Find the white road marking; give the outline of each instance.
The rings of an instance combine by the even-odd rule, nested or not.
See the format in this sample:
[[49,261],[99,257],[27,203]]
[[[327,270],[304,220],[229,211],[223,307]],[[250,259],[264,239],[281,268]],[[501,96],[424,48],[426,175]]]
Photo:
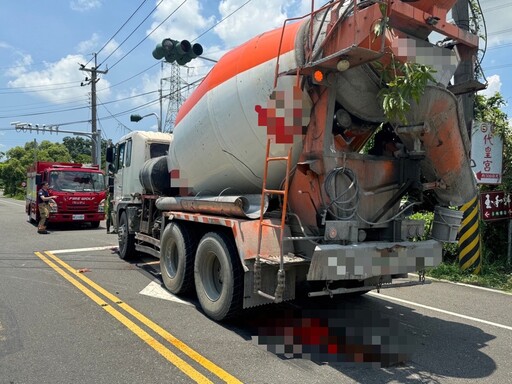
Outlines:
[[161,286],[159,282],[152,281],[141,291],[139,293],[144,295],[161,299],[177,302],[182,304],[193,305],[186,301],[180,299],[166,290]]
[[[425,278],[433,281],[437,281],[466,287],[476,289],[502,294],[508,295],[512,295],[512,292],[509,292],[501,290],[485,287],[457,282],[455,282],[443,279],[434,278],[430,276],[429,276]],[[408,275],[417,278],[420,277],[416,274],[408,273],[410,274]]]
[[[366,294],[374,297],[402,303],[453,316],[505,329],[512,330],[511,326],[504,325],[473,317],[464,315],[417,303],[397,298],[379,293],[370,292]],[[158,283],[153,281],[141,291],[138,293],[148,296],[181,303],[187,305],[193,305],[190,303],[180,299],[166,290]],[[48,251],[54,254],[73,252],[82,252],[100,250],[112,249],[117,247],[117,245],[110,245],[112,246],[97,247]],[[492,290],[492,291],[501,293],[501,291]]]
[[[163,288],[159,282],[151,281],[142,291],[138,292],[143,295],[176,302],[187,305],[194,305],[186,301],[180,299]],[[70,249],[47,251],[53,254],[58,254],[76,252],[82,252],[111,249],[117,248],[117,245],[111,245],[113,246],[95,247],[88,248]],[[156,264],[160,262],[150,261],[152,262],[142,263],[143,264]]]
[[452,316],[461,318],[472,321],[489,325],[505,329],[512,331],[512,326],[509,326],[469,316],[464,315],[449,311],[417,303],[397,298],[379,293],[374,292],[370,292],[366,294],[374,297],[406,304],[412,306],[418,307],[433,311],[438,312]]

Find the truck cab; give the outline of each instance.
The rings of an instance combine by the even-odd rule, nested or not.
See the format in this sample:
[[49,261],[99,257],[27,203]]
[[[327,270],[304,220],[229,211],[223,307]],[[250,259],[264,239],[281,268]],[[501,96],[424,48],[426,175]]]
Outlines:
[[142,184],[139,175],[147,160],[161,157],[166,155],[172,138],[171,134],[158,132],[136,131],[123,136],[115,146],[107,148],[107,161],[111,164],[110,169],[113,173],[108,175],[113,180],[108,183],[113,186],[110,191],[112,202],[112,221],[115,229],[118,230],[121,217],[130,206],[138,206],[141,204],[140,195],[144,193]]
[[97,228],[105,216],[106,187],[104,173],[96,166],[73,163],[51,162],[38,161],[29,168],[27,175],[26,206],[26,211],[31,221],[39,221],[39,211],[37,203],[37,194],[42,182],[49,182],[50,194],[57,197],[50,207],[51,214],[48,220],[49,223],[78,222],[89,222],[93,228]]

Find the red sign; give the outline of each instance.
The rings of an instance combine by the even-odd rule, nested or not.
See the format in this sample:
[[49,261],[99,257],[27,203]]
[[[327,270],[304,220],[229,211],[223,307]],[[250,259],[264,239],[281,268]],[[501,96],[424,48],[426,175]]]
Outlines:
[[512,208],[511,195],[503,191],[494,191],[490,192],[482,192],[480,195],[480,202],[481,206],[482,218],[485,221],[491,221],[495,220],[508,219],[512,218]]

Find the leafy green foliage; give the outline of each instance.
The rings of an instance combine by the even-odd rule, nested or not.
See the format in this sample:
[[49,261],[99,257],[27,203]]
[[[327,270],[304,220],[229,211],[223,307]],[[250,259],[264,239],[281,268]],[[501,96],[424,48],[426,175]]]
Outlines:
[[437,267],[427,272],[427,275],[435,278],[458,282],[476,285],[486,287],[506,290],[512,292],[512,268],[501,263],[488,263],[484,261],[481,274],[477,275],[471,273],[467,271],[462,271],[459,267],[458,263],[456,262],[444,262]]
[[420,238],[414,240],[426,240],[431,237],[430,236],[433,219],[434,214],[433,213],[433,212],[424,211],[422,212],[417,212],[408,217],[413,220],[421,220],[425,222],[425,230],[424,235]]
[[[432,225],[434,217],[434,213],[429,211],[420,211],[422,212],[417,212],[411,215],[409,218],[415,220],[421,220],[425,222],[425,232],[421,238],[413,240],[426,240],[431,237]],[[452,262],[456,261],[458,257],[458,243],[443,243],[443,261],[447,261]]]
[[382,18],[380,18],[379,22],[374,25],[373,30],[374,36],[377,37],[383,35],[386,30],[392,30],[390,26],[389,25],[389,17],[387,16],[387,12],[388,8],[387,3],[382,2],[379,4],[379,8],[382,15]]
[[90,163],[92,154],[92,140],[77,136],[78,137],[67,137],[63,138],[63,145],[66,147],[74,162],[83,163]]
[[37,159],[43,161],[58,161],[67,162],[71,161],[71,157],[65,147],[61,144],[51,142],[46,140],[41,142],[38,146],[33,142],[27,142],[24,147],[19,146],[12,148],[6,152],[7,160],[2,164],[0,176],[4,189],[4,194],[10,196],[20,198],[24,198],[24,189],[21,183],[26,180],[26,175],[27,169],[35,160],[37,150]]
[[[389,65],[385,66],[379,61],[374,61],[372,64],[377,71],[381,73],[381,81],[387,86],[379,92],[378,96],[382,103],[382,107],[385,115],[389,122],[407,124],[406,114],[410,109],[411,100],[418,104],[420,98],[429,82],[436,83],[432,75],[435,71],[431,66],[415,63],[403,62],[397,59],[393,53],[390,53],[391,61]],[[373,32],[375,37],[382,36],[387,30],[393,33],[393,28],[389,25],[388,6],[386,2],[380,2],[379,7],[382,16],[378,23],[374,25]]]
[[381,89],[378,96],[382,102],[382,107],[387,119],[392,122],[399,122],[403,124],[407,124],[406,114],[410,110],[412,101],[418,103],[428,83],[435,83],[435,80],[431,74],[436,72],[429,66],[416,63],[404,63],[393,59],[389,67],[384,67],[379,63],[373,65],[380,67],[384,82],[386,83],[387,87]]
[[10,196],[24,196],[24,190],[21,184],[26,178],[26,172],[18,159],[14,159],[8,163],[2,165],[0,169],[0,176],[2,180],[4,189],[4,194]]

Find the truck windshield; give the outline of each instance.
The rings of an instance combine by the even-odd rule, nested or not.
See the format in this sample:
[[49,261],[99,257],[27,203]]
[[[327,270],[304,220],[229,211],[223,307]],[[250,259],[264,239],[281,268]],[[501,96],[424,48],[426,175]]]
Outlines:
[[99,192],[105,190],[104,174],[98,173],[85,172],[79,171],[63,170],[61,171],[54,171],[50,172],[50,188],[56,191],[75,192]]

